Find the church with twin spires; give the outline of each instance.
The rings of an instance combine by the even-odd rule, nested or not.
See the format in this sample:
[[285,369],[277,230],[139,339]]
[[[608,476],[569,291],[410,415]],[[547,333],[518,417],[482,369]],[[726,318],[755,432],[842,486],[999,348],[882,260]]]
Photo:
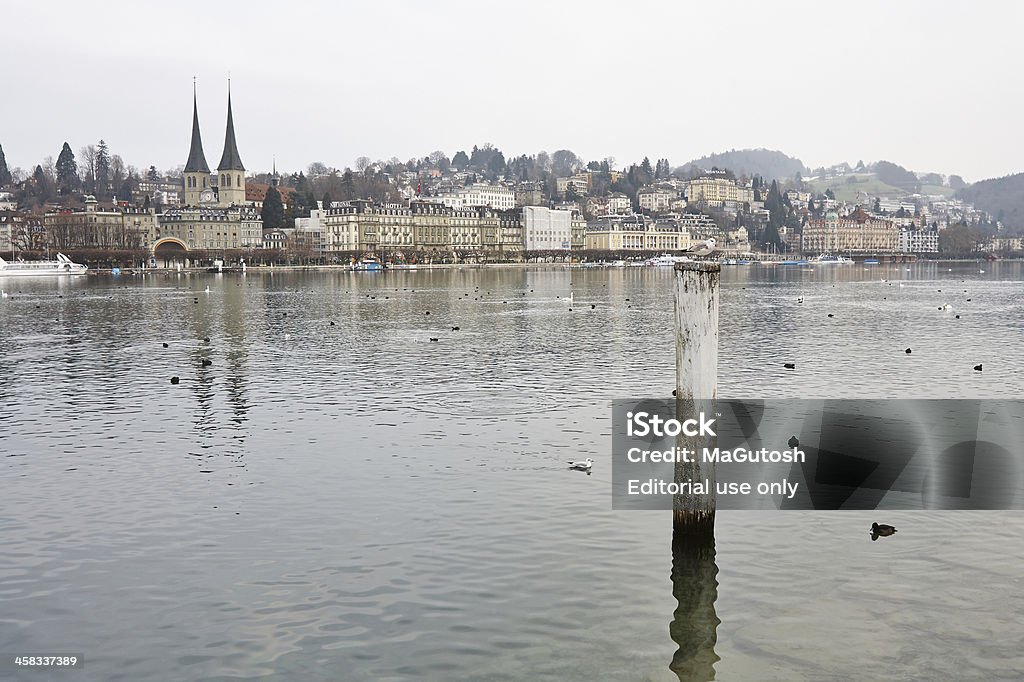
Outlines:
[[188,159],[183,172],[185,205],[195,207],[220,207],[241,206],[246,203],[245,178],[245,169],[240,158],[235,137],[229,83],[227,110],[227,120],[223,152],[216,173],[212,173],[207,163],[203,149],[199,123],[196,93],[194,88],[191,145]]

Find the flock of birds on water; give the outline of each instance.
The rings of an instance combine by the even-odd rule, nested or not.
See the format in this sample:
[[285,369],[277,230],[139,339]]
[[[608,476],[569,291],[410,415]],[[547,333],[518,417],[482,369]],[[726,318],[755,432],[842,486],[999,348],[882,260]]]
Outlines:
[[[893,535],[897,532],[896,528],[890,525],[875,522],[869,531],[872,541],[876,541],[880,537],[889,537]],[[593,472],[594,459],[589,457],[583,460],[568,460],[568,469],[583,472],[589,475]],[[695,245],[688,250],[689,255],[703,256],[709,254],[714,251],[715,247],[714,240],[713,239]],[[947,312],[953,309],[949,303],[938,307],[939,312]],[[170,383],[177,386],[180,382],[180,377],[175,375],[170,378]],[[203,367],[207,367],[212,366],[212,360],[204,358],[201,361]],[[9,293],[5,290],[0,290],[0,298],[5,299],[10,298]],[[788,362],[783,365],[786,369],[795,369],[797,364]],[[972,368],[978,372],[983,371],[983,365],[979,363]],[[211,294],[211,288],[207,285],[202,293],[208,296]],[[570,295],[569,311],[573,311],[574,297]],[[440,337],[428,337],[428,342],[439,342]],[[479,287],[476,287],[474,292],[480,294],[473,300],[479,300],[484,296],[479,293]],[[803,304],[805,300],[803,296],[799,296],[796,301],[797,304]],[[460,331],[461,327],[457,325],[451,327],[452,332]],[[909,355],[912,354],[912,348],[905,348],[905,354]],[[887,283],[892,287],[892,283],[883,278],[881,283]],[[836,316],[832,313],[828,313],[827,317],[832,319]],[[193,302],[198,305],[199,297],[194,297]],[[168,343],[164,342],[161,347],[166,348],[170,347]],[[203,341],[208,344],[210,341],[209,337],[205,337]],[[596,304],[590,304],[591,310],[596,309]],[[374,299],[377,297],[367,294],[367,298]],[[902,288],[906,285],[899,281],[899,287]],[[335,326],[335,321],[330,321],[330,326]],[[425,311],[425,315],[429,316],[431,311]],[[956,314],[954,319],[960,319],[960,315]],[[971,302],[973,298],[967,298],[966,301]],[[984,273],[984,270],[979,270],[980,275]],[[284,311],[283,316],[286,317],[288,313]],[[467,293],[463,295],[468,298],[469,294]],[[940,294],[942,289],[937,289]],[[286,334],[286,339],[291,337]],[[673,397],[677,392],[673,391]],[[965,288],[964,293],[968,293]],[[523,293],[524,298],[527,293]],[[507,304],[507,300],[502,302]],[[396,287],[395,292],[399,291]],[[487,295],[491,294],[488,290]],[[910,271],[909,267],[906,271]],[[411,291],[415,292],[415,288]],[[624,299],[628,302],[628,298]]]

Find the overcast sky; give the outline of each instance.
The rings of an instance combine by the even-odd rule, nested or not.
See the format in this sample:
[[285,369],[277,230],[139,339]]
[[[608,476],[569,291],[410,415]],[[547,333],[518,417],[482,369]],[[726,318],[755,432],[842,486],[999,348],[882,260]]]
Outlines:
[[236,131],[242,160],[251,172],[269,170],[275,153],[279,170],[298,170],[317,160],[336,167],[352,166],[357,156],[406,159],[440,149],[448,154],[490,141],[509,156],[568,147],[587,160],[614,156],[620,166],[647,157],[668,157],[674,166],[716,151],[754,147],[782,150],[810,166],[888,159],[914,170],[961,174],[970,181],[1024,170],[1024,134],[1021,129],[1024,4],[1000,2],[947,3],[882,0],[835,2],[434,2],[103,2],[43,2],[7,6],[0,24],[0,53],[6,66],[0,87],[0,141],[11,167],[30,168],[68,141],[74,150],[103,138],[130,165],[166,169],[184,164],[188,154],[193,76],[197,77],[204,148],[211,168],[219,161],[223,146],[227,75],[231,74]]

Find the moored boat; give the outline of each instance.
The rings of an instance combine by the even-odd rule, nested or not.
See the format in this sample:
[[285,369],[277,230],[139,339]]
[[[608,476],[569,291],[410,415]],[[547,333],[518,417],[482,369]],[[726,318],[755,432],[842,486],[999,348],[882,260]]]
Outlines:
[[357,271],[366,271],[371,272],[382,271],[384,267],[383,263],[376,258],[372,257],[365,257],[360,261],[352,265],[352,270]]
[[648,259],[644,264],[650,266],[662,266],[669,267],[681,262],[687,262],[691,260],[688,256],[674,256],[667,253],[662,254],[662,255]]
[[847,257],[836,254],[827,254],[823,253],[810,261],[816,264],[851,264],[855,261]]
[[62,253],[58,253],[56,260],[48,261],[19,261],[9,262],[0,257],[0,277],[43,276],[68,275],[82,275],[88,269],[86,265],[75,263]]

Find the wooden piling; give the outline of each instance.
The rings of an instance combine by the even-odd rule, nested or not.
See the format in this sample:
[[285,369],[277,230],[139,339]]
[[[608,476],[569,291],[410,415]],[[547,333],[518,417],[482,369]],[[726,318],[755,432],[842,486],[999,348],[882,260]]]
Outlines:
[[[703,412],[710,417],[715,417],[714,402],[717,398],[717,374],[720,267],[718,263],[698,261],[677,263],[675,269],[676,374],[676,414],[679,419],[693,418]],[[714,448],[716,439],[712,437],[679,435],[677,445],[697,454],[691,462],[676,462],[675,469],[675,482],[709,482],[706,494],[677,494],[673,501],[673,519],[674,533],[683,536],[713,537],[716,505],[715,492],[715,468],[713,463],[704,464],[701,456],[705,447]]]

